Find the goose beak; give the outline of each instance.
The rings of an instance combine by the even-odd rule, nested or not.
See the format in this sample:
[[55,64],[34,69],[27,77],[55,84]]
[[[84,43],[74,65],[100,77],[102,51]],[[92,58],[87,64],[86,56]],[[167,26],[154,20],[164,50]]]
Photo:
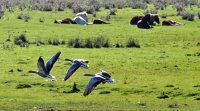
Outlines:
[[109,83],[112,84],[116,81],[113,79],[109,79],[105,81]]
[[72,63],[73,60],[67,58],[63,60],[67,61],[71,61]]

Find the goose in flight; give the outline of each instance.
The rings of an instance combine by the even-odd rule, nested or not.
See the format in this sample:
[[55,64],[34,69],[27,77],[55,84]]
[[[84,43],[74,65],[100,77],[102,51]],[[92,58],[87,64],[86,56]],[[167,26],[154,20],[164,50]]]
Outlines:
[[53,79],[56,77],[52,75],[51,76],[50,72],[54,64],[57,60],[59,57],[61,53],[60,51],[58,52],[51,58],[50,58],[46,64],[45,66],[44,61],[42,57],[40,56],[38,60],[37,67],[38,65],[38,71],[34,71],[30,70],[29,73],[35,73],[42,77],[47,78]]
[[65,82],[68,78],[69,80],[69,77],[80,67],[84,67],[82,68],[88,69],[89,67],[88,63],[87,65],[88,61],[87,60],[79,59],[72,60],[70,59],[64,59],[67,61],[71,61],[72,63],[72,64],[68,70],[64,78],[64,80]]
[[114,78],[113,80],[111,77],[106,71],[102,70],[102,71],[96,74],[84,74],[84,76],[92,76],[92,77],[89,82],[87,86],[83,95],[86,96],[90,94],[95,88],[96,86],[102,82],[103,84],[107,82],[111,84],[114,82]]

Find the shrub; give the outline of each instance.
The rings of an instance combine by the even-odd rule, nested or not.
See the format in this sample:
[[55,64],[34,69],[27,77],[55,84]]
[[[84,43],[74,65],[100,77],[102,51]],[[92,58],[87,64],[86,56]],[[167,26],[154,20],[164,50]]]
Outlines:
[[200,18],[200,12],[197,13],[199,20]]
[[163,14],[162,13],[161,18],[167,18],[167,14]]
[[28,22],[30,20],[30,16],[26,14],[25,13],[24,18],[25,22]]
[[94,38],[94,43],[93,43],[95,48],[108,47],[110,47],[110,44],[109,39],[106,38],[102,36],[97,36],[99,37]]
[[197,46],[200,46],[200,42],[199,43],[198,41]]
[[104,0],[104,8],[106,9],[115,8],[114,2],[112,1],[110,1],[106,0],[105,2]]
[[19,19],[23,19],[23,14],[21,13],[22,14],[18,14],[17,18]]
[[164,92],[159,96],[156,98],[161,99],[165,99],[170,97],[167,95],[166,96]]
[[4,15],[5,9],[1,4],[0,7],[0,20]]
[[112,16],[108,15],[105,17],[106,21],[108,21],[112,18],[110,17]]
[[0,11],[0,20],[4,15],[4,11]]
[[195,14],[194,16],[194,14],[189,12],[186,12],[181,15],[182,17],[182,19],[190,21],[194,21]]
[[91,14],[95,13],[95,8],[92,6],[89,6],[86,8],[85,9],[88,14]]
[[53,45],[59,45],[60,43],[61,42],[57,39],[53,39],[52,44]]
[[200,8],[200,1],[198,4],[197,2],[197,7]]
[[110,43],[109,39],[106,39],[106,41],[105,39],[102,45],[102,46],[107,48],[110,47]]
[[165,0],[155,0],[154,2],[154,6],[156,9],[160,9],[163,10],[168,6],[168,2]]
[[53,10],[53,6],[49,3],[46,4],[45,2],[44,5],[43,3],[40,9],[40,11],[52,11]]
[[61,3],[58,5],[58,6],[57,10],[60,11],[64,11],[65,7],[66,7],[65,4]]
[[122,48],[123,46],[123,45],[117,42],[115,45],[116,48]]
[[43,23],[44,21],[45,23],[45,19],[46,18],[43,17],[39,18],[39,22]]
[[97,17],[97,15],[95,11],[92,15],[93,17]]
[[94,46],[93,47],[93,42],[91,38],[87,38],[85,41],[85,47],[88,48],[93,48]]
[[31,85],[27,84],[19,84],[15,87],[18,89],[29,88],[33,87]]
[[131,47],[140,48],[140,46],[138,42],[133,38],[129,38],[127,42],[126,47]]
[[75,48],[79,48],[83,47],[82,40],[78,38],[75,38],[73,47]]
[[22,11],[26,8],[25,5],[26,4],[19,4],[18,8]]
[[35,44],[38,46],[46,44],[45,43],[41,38],[37,38],[34,43]]
[[51,45],[60,45],[62,43],[56,38],[52,39],[48,39],[48,44]]
[[190,93],[186,95],[187,97],[198,96],[200,94],[198,93]]
[[18,14],[17,18],[20,19],[25,20],[25,22],[28,22],[30,20],[30,16],[27,14],[19,13],[21,14]]
[[71,39],[68,41],[68,45],[69,47],[78,48],[83,48],[83,44],[84,46],[83,42],[84,41],[79,38],[74,38],[76,39]]
[[87,4],[83,2],[85,1],[75,0],[72,5],[72,7],[71,7],[74,13],[78,13],[80,12],[87,11],[85,10],[89,7],[86,5]]
[[8,49],[13,49],[14,47],[14,45],[10,42],[6,42],[4,43],[3,44],[3,49],[7,50]]
[[69,47],[78,48],[98,48],[105,47],[107,48],[111,46],[110,43],[109,39],[107,39],[101,36],[93,38],[86,38],[85,40],[78,38],[71,39],[68,41],[68,45]]
[[66,44],[65,40],[61,40],[60,43],[62,45]]
[[26,38],[25,34],[22,34],[18,37],[14,37],[14,44],[19,45],[22,47],[28,47],[29,45],[29,43]]
[[157,14],[158,13],[158,9],[157,11],[155,8],[151,10],[146,10],[145,14],[151,13],[152,14]]
[[89,5],[87,6],[93,6],[94,11],[99,11],[101,7],[100,1],[98,0],[91,0],[90,2],[89,0]]
[[110,8],[110,14],[108,15],[116,15],[117,9],[112,8],[111,10]]
[[118,6],[115,6],[119,9],[120,9],[124,8],[128,6],[127,2],[124,0],[118,0],[118,2],[117,0],[115,4]]
[[52,40],[50,39],[48,39],[48,44],[51,45],[52,45]]
[[144,3],[140,1],[135,2],[137,1],[131,1],[133,2],[129,3],[130,5],[129,6],[134,9],[147,9],[148,6],[147,3]]
[[172,6],[174,7],[172,8],[175,8],[177,12],[181,12],[185,10],[185,4],[180,2],[178,2]]
[[171,108],[177,108],[179,106],[175,103],[171,104],[169,104],[168,107]]

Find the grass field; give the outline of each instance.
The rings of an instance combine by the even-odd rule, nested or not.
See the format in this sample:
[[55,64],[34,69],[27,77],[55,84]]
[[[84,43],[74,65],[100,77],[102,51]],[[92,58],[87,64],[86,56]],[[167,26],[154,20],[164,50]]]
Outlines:
[[[194,21],[190,21],[182,20],[180,16],[170,16],[166,19],[173,19],[186,25],[170,27],[158,25],[149,30],[143,30],[129,24],[130,19],[135,15],[142,15],[144,11],[139,9],[134,9],[126,8],[117,11],[117,15],[111,16],[110,24],[106,25],[90,25],[86,26],[76,25],[62,25],[53,23],[55,19],[63,19],[67,17],[73,18],[74,15],[70,9],[60,12],[52,12],[30,11],[26,10],[22,12],[17,9],[13,13],[8,12],[0,21],[0,54],[0,110],[4,111],[17,110],[21,111],[26,110],[30,111],[41,110],[47,111],[50,110],[136,110],[169,110],[196,111],[200,109],[200,81],[199,77],[200,71],[200,45],[200,34],[199,30],[200,24],[200,20],[196,17]],[[90,37],[96,37],[101,36],[108,38],[113,46],[118,42],[125,44],[130,37],[137,39],[142,48],[114,48],[114,46],[110,48],[95,48],[91,49],[85,48],[70,48],[66,45],[69,39],[77,37],[84,39]],[[50,57],[58,51],[62,52],[60,58],[56,63],[51,73],[56,76],[57,81],[47,81],[48,79],[42,78],[37,75],[27,73],[29,69],[37,70],[37,57],[42,56],[46,62]],[[114,84],[101,84],[88,96],[84,98],[83,93],[90,78],[82,76],[85,73],[96,73],[102,70],[106,70],[115,80]],[[85,69],[81,68],[68,80],[64,82],[63,77],[71,64],[63,59],[68,58],[74,59],[81,58],[89,60],[90,69]],[[14,36],[18,36],[24,32],[29,42],[33,42],[37,39],[41,39],[45,41],[45,45],[38,46],[31,43],[29,47],[20,47],[13,44]],[[54,39],[65,40],[66,44],[57,46],[47,45],[48,39]],[[16,18],[19,13],[29,14],[31,18],[28,22]],[[109,10],[103,9],[97,13],[97,17],[102,19],[109,14]],[[78,87],[81,91],[77,93],[62,93],[70,91],[74,82],[76,82]],[[172,15],[176,13],[170,7],[163,11],[159,11],[159,14],[167,13]],[[26,84],[31,85],[31,88],[16,89],[18,84]],[[40,24],[39,20],[40,17],[45,17],[45,22]],[[9,35],[11,36],[11,42],[5,42]],[[198,12],[199,8],[194,8],[192,12]],[[92,15],[89,15],[89,21],[93,19]],[[9,48],[4,48],[4,44],[8,44]],[[16,70],[21,68],[21,72]],[[168,95],[168,99],[163,97]]]

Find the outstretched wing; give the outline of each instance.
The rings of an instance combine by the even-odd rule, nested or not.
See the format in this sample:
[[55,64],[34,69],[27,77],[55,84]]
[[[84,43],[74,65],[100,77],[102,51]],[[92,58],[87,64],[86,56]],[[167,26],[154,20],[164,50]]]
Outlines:
[[89,65],[87,63],[81,62],[81,67],[85,68],[86,69],[90,68],[89,67]]
[[51,56],[51,60],[50,58],[46,64],[46,68],[47,74],[49,74],[54,64],[57,60],[59,57],[61,53],[60,51],[57,53],[52,57]]
[[73,62],[69,69],[68,70],[64,78],[64,81],[66,81],[80,66],[80,64],[76,62]]
[[41,56],[40,56],[38,60],[37,67],[38,65],[38,72],[44,74],[46,74],[47,70],[46,72],[46,69],[44,65],[44,61]]
[[88,95],[94,90],[96,86],[105,80],[104,78],[97,76],[93,76],[95,77],[92,77],[87,86],[83,95],[86,96]]

